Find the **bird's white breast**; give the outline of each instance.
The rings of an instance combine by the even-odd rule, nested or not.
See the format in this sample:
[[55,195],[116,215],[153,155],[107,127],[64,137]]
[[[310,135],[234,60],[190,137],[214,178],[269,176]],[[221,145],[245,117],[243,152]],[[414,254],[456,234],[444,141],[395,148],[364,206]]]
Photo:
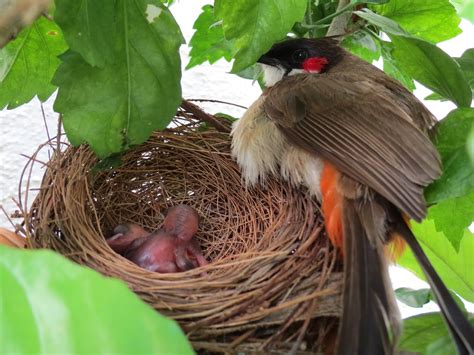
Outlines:
[[243,178],[248,185],[253,185],[264,182],[269,175],[280,175],[294,185],[302,184],[308,187],[310,192],[320,199],[320,177],[323,165],[322,161],[313,155],[288,143],[286,139],[274,122],[267,118],[263,106],[265,96],[263,95],[251,105],[242,118],[234,123],[232,131],[232,155],[242,169]]

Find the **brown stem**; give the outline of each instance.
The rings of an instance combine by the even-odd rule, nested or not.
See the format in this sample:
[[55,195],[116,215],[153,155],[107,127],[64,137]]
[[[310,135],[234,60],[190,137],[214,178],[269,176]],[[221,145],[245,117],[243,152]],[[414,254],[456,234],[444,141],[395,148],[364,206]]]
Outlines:
[[[349,20],[351,15],[351,11],[347,11],[334,18],[331,23],[331,24],[327,33],[327,36],[338,36],[344,34],[346,26]],[[340,0],[337,7],[336,11],[339,11],[345,7],[349,4],[350,0]]]
[[182,100],[181,107],[186,111],[192,113],[195,118],[201,121],[208,123],[221,132],[230,133],[231,129],[217,118],[216,117],[205,112],[198,106],[186,100]]

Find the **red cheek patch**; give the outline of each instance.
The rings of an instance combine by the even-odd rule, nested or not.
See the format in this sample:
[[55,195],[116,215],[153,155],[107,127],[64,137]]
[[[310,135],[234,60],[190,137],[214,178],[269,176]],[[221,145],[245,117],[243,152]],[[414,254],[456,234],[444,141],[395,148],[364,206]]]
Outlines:
[[325,65],[329,63],[327,59],[324,57],[313,57],[306,59],[303,63],[303,69],[308,72],[316,72],[318,73],[322,71]]

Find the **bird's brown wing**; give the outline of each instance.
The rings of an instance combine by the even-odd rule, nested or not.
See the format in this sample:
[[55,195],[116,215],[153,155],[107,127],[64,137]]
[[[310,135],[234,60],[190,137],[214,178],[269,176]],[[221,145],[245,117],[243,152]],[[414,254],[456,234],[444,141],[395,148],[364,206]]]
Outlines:
[[288,77],[278,83],[269,91],[264,108],[270,119],[274,120],[291,143],[317,155],[331,163],[341,172],[374,190],[415,220],[421,220],[426,212],[423,188],[437,178],[441,173],[439,156],[436,150],[424,133],[414,123],[411,117],[416,112],[408,112],[406,103],[397,102],[397,96],[386,87],[364,76],[355,74],[336,73],[332,74],[305,74]]

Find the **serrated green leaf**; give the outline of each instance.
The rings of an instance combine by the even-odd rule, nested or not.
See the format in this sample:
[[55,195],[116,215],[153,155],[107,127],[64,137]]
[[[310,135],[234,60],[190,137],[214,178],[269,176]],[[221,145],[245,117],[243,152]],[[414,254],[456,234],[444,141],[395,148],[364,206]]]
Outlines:
[[471,194],[456,198],[445,200],[431,207],[427,216],[428,218],[433,220],[437,231],[443,233],[453,246],[458,253],[460,242],[463,237],[465,232],[474,220],[474,193]]
[[427,87],[452,101],[459,107],[469,107],[472,100],[471,90],[467,81],[464,75],[456,61],[436,46],[422,40],[389,34],[393,45],[392,55],[403,70],[405,72],[416,80]]
[[232,72],[238,72],[251,65],[277,41],[283,39],[290,31],[295,23],[302,20],[305,14],[307,4],[307,0],[237,0],[233,1],[215,0],[215,16],[223,21],[223,28],[226,39],[235,41],[236,52]]
[[468,136],[474,126],[474,108],[464,108],[451,111],[437,126],[435,144],[442,158],[443,172],[441,177],[426,189],[425,194],[428,203],[434,203],[453,198],[464,196],[474,191],[474,170],[471,165],[467,147]]
[[0,50],[0,110],[7,106],[12,109],[28,102],[36,96],[43,102],[47,100],[56,89],[51,80],[60,62],[57,56],[66,50],[67,46],[60,29],[53,21],[40,17],[30,26],[22,30],[16,39],[10,42]]
[[381,51],[383,58],[383,69],[386,74],[397,80],[409,90],[411,91],[415,90],[415,85],[413,79],[406,73],[400,68],[397,62],[394,58],[391,53],[393,49],[393,45],[389,42],[381,41]]
[[[144,142],[154,130],[165,128],[174,115],[181,100],[180,78],[181,74],[179,48],[183,41],[179,28],[171,14],[158,0],[136,0],[132,1],[118,0],[114,15],[116,19],[114,52],[114,63],[108,63],[102,67],[93,67],[82,58],[79,54],[72,52],[62,58],[63,62],[55,75],[54,83],[60,87],[54,108],[58,112],[62,113],[64,126],[69,139],[75,146],[86,141],[98,155],[103,158],[133,145]],[[152,13],[149,6],[154,6]]]
[[378,40],[374,39],[374,37],[363,31],[359,31],[347,37],[341,42],[342,47],[361,58],[370,63],[374,61],[379,59],[381,54],[381,48]]
[[13,249],[0,246],[0,278],[2,286],[0,290],[0,327],[1,331],[0,354],[51,354],[55,353],[76,354],[193,354],[192,350],[184,335],[176,323],[160,315],[131,292],[124,283],[118,280],[105,277],[90,269],[78,266],[58,254],[45,250],[25,250]]
[[399,350],[421,353],[423,353],[431,343],[448,334],[448,330],[440,313],[429,313],[418,315],[408,318],[403,321],[403,326],[402,335],[398,346]]
[[458,27],[461,20],[457,15],[454,6],[447,0],[393,0],[381,6],[374,6],[373,8],[377,13],[386,17],[398,23],[407,32],[417,37],[436,43],[452,38],[462,32]]
[[191,59],[185,69],[189,69],[206,61],[212,64],[222,58],[223,58],[229,61],[233,58],[232,51],[233,45],[231,41],[226,40],[223,33],[222,24],[218,23],[214,15],[214,7],[210,5],[206,5],[202,8],[202,12],[195,22],[193,27],[196,31],[191,39],[189,44],[192,48],[190,52]]
[[114,17],[117,1],[75,0],[77,1],[65,0],[55,0],[56,9],[55,14],[55,20],[60,26],[69,45],[70,49],[78,53],[92,66],[97,66],[102,67],[107,63],[111,63],[115,61],[114,54],[114,46],[116,42],[115,36],[116,32]]
[[[459,253],[457,253],[447,238],[442,233],[437,232],[433,220],[426,219],[420,224],[413,222],[412,227],[418,241],[435,269],[447,287],[451,289],[470,302],[474,302],[474,270],[474,243],[474,237],[472,233],[466,232],[460,243]],[[401,266],[413,272],[420,278],[425,280],[424,275],[411,251],[407,249],[398,261]]]
[[396,298],[401,302],[411,307],[420,308],[431,301],[430,297],[431,291],[429,288],[422,289],[416,290],[409,288],[402,287],[404,288],[398,288],[395,292]]

